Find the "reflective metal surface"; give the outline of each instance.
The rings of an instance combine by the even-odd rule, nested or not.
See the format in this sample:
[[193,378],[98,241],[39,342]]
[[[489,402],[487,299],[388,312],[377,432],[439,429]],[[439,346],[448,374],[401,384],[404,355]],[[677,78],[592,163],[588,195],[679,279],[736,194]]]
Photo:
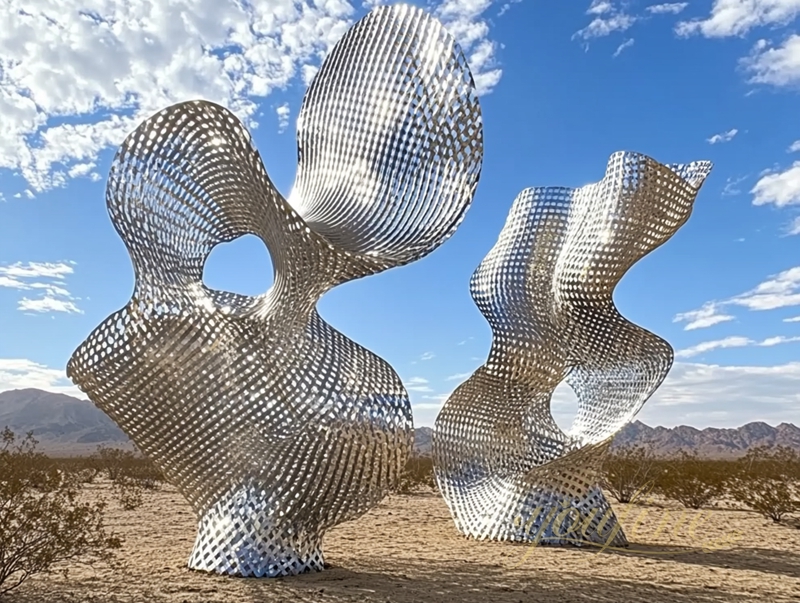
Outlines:
[[[687,220],[699,189],[712,167],[707,161],[665,166],[641,154],[622,152],[612,155],[602,181],[579,188],[529,188],[517,197],[497,242],[475,272],[470,282],[473,299],[491,326],[494,338],[487,362],[452,393],[437,417],[433,439],[436,478],[459,530],[470,537],[578,544],[591,542],[625,546],[626,540],[598,484],[598,471],[612,436],[633,418],[667,375],[674,357],[669,343],[620,316],[611,298],[616,284],[636,261],[668,240]],[[578,413],[567,433],[558,428],[550,412],[551,394],[564,378],[578,397]]]
[[[191,568],[247,576],[279,576],[323,568],[321,538],[327,528],[362,514],[381,499],[396,480],[412,445],[410,404],[403,384],[388,364],[331,327],[317,315],[316,301],[333,286],[413,261],[429,253],[453,233],[472,200],[482,163],[482,121],[472,79],[460,49],[439,22],[415,7],[380,7],[355,24],[331,51],[306,94],[298,120],[299,168],[288,202],[273,186],[245,128],[229,110],[200,100],[171,106],[146,120],[124,141],[115,158],[106,188],[109,213],[132,258],[137,282],[130,304],[105,320],[73,354],[67,372],[96,405],[109,414],[191,502],[199,518],[198,534],[189,563]],[[203,265],[214,246],[246,234],[258,235],[270,250],[275,272],[274,286],[264,295],[252,297],[208,289],[202,282]]]

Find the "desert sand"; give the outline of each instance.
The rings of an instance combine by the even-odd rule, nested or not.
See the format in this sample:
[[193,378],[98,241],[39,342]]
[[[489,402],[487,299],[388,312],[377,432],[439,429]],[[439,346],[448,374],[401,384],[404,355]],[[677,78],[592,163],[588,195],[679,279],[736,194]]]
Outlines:
[[[12,603],[133,602],[177,603],[246,602],[418,602],[499,603],[527,601],[566,603],[571,601],[672,603],[800,601],[800,528],[774,524],[752,512],[721,507],[691,512],[670,504],[614,505],[632,545],[625,551],[546,547],[510,543],[468,540],[458,534],[441,497],[432,491],[408,496],[392,495],[362,518],[337,527],[325,536],[325,556],[330,568],[323,572],[279,579],[247,579],[223,577],[190,571],[185,566],[195,535],[195,521],[189,505],[172,487],[168,486],[147,496],[143,505],[134,511],[122,511],[117,503],[109,501],[107,525],[126,539],[115,566],[71,563],[62,567],[68,572],[35,576],[7,597]],[[111,496],[108,484],[92,484],[93,496]]]

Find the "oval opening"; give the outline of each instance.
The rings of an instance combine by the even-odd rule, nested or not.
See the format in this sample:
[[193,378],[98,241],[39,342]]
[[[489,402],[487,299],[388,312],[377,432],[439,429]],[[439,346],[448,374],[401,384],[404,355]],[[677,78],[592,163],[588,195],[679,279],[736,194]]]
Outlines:
[[263,295],[274,283],[274,269],[268,249],[262,240],[256,236],[248,234],[227,243],[221,243],[214,248],[206,261],[203,271],[203,282],[205,286],[213,289],[251,296]]

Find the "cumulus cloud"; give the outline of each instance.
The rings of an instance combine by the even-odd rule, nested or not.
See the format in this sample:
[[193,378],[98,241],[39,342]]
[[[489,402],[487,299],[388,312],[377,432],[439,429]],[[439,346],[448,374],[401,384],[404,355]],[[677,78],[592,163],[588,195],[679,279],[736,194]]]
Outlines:
[[[73,273],[74,262],[39,263],[34,262],[5,265],[0,265],[0,287],[27,293],[17,302],[17,309],[29,313],[51,313],[55,312],[72,313],[82,313],[75,303],[75,299],[66,287],[66,277]],[[27,295],[36,295],[33,299]]]
[[[225,105],[250,125],[260,100],[298,78],[310,81],[323,57],[358,15],[347,0],[274,0],[268,3],[231,0],[164,0],[155,4],[147,0],[63,0],[7,1],[0,3],[0,108],[0,167],[20,173],[33,193],[64,185],[70,178],[99,178],[94,167],[102,150],[118,145],[140,120],[169,104],[199,97]],[[489,26],[482,17],[492,0],[447,0],[436,10],[466,49],[480,91],[485,95],[498,83],[502,72],[496,64],[496,45],[489,37]]]
[[631,38],[619,45],[613,54],[613,58],[617,57],[625,50],[630,47],[634,45],[635,39]]
[[435,358],[435,354],[432,352],[425,352],[420,356],[420,360],[425,361]]
[[795,34],[788,37],[779,46],[775,47],[765,40],[759,40],[754,46],[750,54],[741,60],[741,65],[750,75],[749,81],[753,83],[770,85],[778,87],[796,86],[800,85],[800,35]]
[[729,142],[737,135],[738,131],[736,128],[734,128],[724,132],[714,135],[707,139],[708,144],[715,144]]
[[796,140],[788,147],[787,152],[792,153],[800,151],[800,140]]
[[780,25],[788,23],[800,14],[800,0],[714,0],[710,15],[704,19],[697,19],[680,22],[676,28],[677,34],[686,36],[698,34],[711,38],[734,36],[740,36],[757,27],[773,25]]
[[0,358],[0,392],[9,390],[34,388],[55,393],[60,393],[86,399],[85,395],[67,379],[64,370],[51,368],[27,359]]
[[710,327],[720,323],[729,321],[734,319],[734,316],[719,312],[719,305],[712,302],[708,302],[699,309],[678,314],[673,318],[673,322],[687,322],[683,329],[687,331]]
[[573,34],[572,39],[581,39],[585,42],[595,38],[605,37],[615,32],[623,32],[630,28],[637,20],[633,15],[628,14],[614,6],[612,2],[604,0],[593,0],[586,14],[594,17],[590,23],[585,27]]
[[489,38],[489,26],[484,14],[494,4],[493,0],[445,0],[433,11],[456,39],[466,55],[479,94],[489,94],[500,81],[502,73],[496,57],[498,44]]
[[800,161],[796,161],[789,167],[782,171],[770,172],[762,176],[750,191],[754,196],[753,205],[760,205],[773,204],[777,207],[800,204]]
[[647,6],[646,10],[652,14],[678,14],[684,10],[688,6],[689,2],[680,2],[678,3],[665,3]]

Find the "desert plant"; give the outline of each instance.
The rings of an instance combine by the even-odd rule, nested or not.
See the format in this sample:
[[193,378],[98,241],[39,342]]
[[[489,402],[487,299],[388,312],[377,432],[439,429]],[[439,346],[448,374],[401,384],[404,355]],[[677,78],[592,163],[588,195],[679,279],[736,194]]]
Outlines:
[[127,469],[136,464],[138,459],[134,452],[101,445],[97,447],[97,452],[92,456],[100,470],[105,472],[109,480],[114,481]]
[[643,446],[631,446],[612,450],[605,458],[602,470],[602,485],[619,503],[630,503],[634,497],[649,490],[653,483],[656,460],[651,450]]
[[113,491],[116,499],[124,510],[133,510],[141,506],[144,501],[144,488],[141,480],[121,473],[113,483]]
[[699,509],[707,505],[723,494],[728,476],[720,462],[701,458],[694,452],[688,452],[681,450],[675,458],[668,462],[663,470],[658,472],[655,482],[655,490],[666,498],[674,500],[691,509]]
[[433,469],[433,461],[430,457],[413,454],[408,460],[400,477],[395,492],[403,494],[410,494],[421,489],[431,488],[436,489],[436,484]]
[[80,557],[109,560],[114,549],[121,547],[120,538],[106,532],[103,521],[104,504],[79,502],[80,482],[69,472],[60,469],[43,454],[36,452],[36,441],[30,433],[20,441],[7,426],[0,434],[0,596],[19,586],[32,575],[49,571],[56,563]]
[[729,486],[730,492],[734,499],[776,523],[780,523],[786,515],[800,511],[800,453],[787,447],[777,447],[773,448],[759,447],[749,451],[745,457],[738,461]]

